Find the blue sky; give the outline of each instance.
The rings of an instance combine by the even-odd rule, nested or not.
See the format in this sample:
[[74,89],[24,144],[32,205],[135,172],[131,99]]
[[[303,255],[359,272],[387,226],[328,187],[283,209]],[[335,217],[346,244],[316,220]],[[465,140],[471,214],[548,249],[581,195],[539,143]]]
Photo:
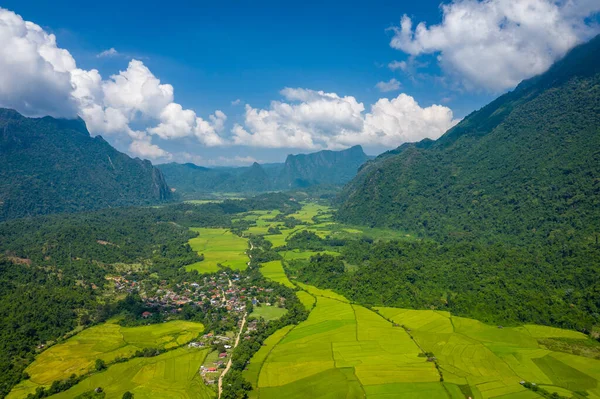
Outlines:
[[[523,57],[535,58],[536,50],[551,55],[533,65],[507,65],[517,71],[513,76],[495,78],[469,71],[469,60],[461,60],[461,54],[477,57],[477,46],[495,45],[486,36],[469,47],[437,40],[432,29],[431,37],[418,38],[399,34],[400,19],[406,14],[416,24],[423,21],[429,27],[438,25],[445,36],[455,32],[450,24],[443,26],[444,15],[449,19],[461,6],[484,14],[490,10],[477,1],[447,2],[448,10],[441,9],[439,1],[319,1],[291,2],[274,1],[172,2],[144,1],[107,1],[74,6],[72,1],[47,1],[5,0],[1,7],[39,25],[44,31],[55,35],[58,48],[67,49],[82,70],[97,69],[103,80],[126,69],[131,58],[140,60],[162,84],[172,84],[175,102],[205,120],[218,109],[228,117],[219,133],[226,144],[209,146],[191,136],[173,138],[149,133],[145,139],[169,153],[169,157],[156,157],[155,162],[191,160],[203,164],[247,163],[252,159],[271,162],[284,160],[287,153],[309,152],[323,148],[337,149],[353,144],[362,144],[373,154],[428,135],[427,131],[442,130],[510,88],[530,70],[542,71],[572,46],[596,33],[597,7],[583,0],[577,12],[558,6],[566,22],[558,28],[542,24],[530,27],[540,30],[539,47],[524,44],[531,32],[523,32],[523,43],[512,45],[511,52],[523,51]],[[437,104],[453,112],[436,125],[418,120],[421,110],[407,122],[399,118],[398,122],[422,133],[390,135],[389,139],[372,142],[372,138],[383,135],[375,127],[364,133],[358,121],[344,120],[325,114],[292,124],[270,106],[272,101],[299,106],[303,104],[315,114],[330,104],[331,97],[316,95],[318,91],[335,94],[341,98],[350,96],[365,107],[359,118],[365,120],[372,104],[383,98],[394,99],[403,92],[424,108]],[[259,122],[273,123],[274,132],[262,133],[257,124],[247,120],[244,104],[249,104],[252,110],[268,112]],[[140,131],[158,123],[160,111],[128,121],[133,130]],[[565,43],[558,39],[544,39],[544,29],[572,29],[573,38]],[[296,139],[284,140],[272,148],[278,134],[310,135],[316,132],[310,144],[295,146]],[[136,155],[129,146],[132,135],[122,137],[97,131],[120,149]],[[236,122],[247,134],[235,143],[230,140],[231,131]],[[390,62],[414,60],[410,70],[390,69]],[[309,89],[314,92],[284,96],[279,92],[285,88]],[[397,90],[383,92],[375,85],[392,80],[391,87],[400,86]],[[330,135],[348,128],[352,136],[330,140]],[[113,47],[116,55],[99,57],[99,53]],[[549,13],[544,9],[532,7],[531,13]],[[391,48],[394,37],[405,40]],[[344,100],[333,99],[337,106],[345,107]],[[473,67],[483,68],[495,62],[488,57],[487,64]],[[400,115],[406,109],[395,106]],[[498,16],[490,16],[493,25]]]

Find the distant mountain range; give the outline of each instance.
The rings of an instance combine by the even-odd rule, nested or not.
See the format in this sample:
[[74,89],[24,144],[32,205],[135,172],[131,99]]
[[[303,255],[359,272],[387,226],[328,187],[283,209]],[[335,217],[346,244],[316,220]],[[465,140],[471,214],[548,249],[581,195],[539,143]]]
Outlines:
[[149,162],[131,158],[115,149],[100,136],[91,137],[82,120],[65,120],[48,117],[40,118],[27,118],[12,110],[0,108],[0,221],[20,217],[61,212],[70,212],[119,206],[156,204],[171,199],[171,193],[161,172]]
[[342,185],[351,180],[356,174],[360,166],[371,158],[364,153],[362,146],[356,146],[340,151],[332,151],[326,150],[310,154],[288,155],[285,163],[279,164],[275,163],[262,165],[255,163],[249,167],[207,168],[188,163],[184,164],[172,163],[157,165],[163,173],[169,185],[177,190],[183,197],[192,197],[198,194],[212,192],[262,192],[272,190],[281,190],[299,188],[325,184],[330,185]]
[[436,141],[426,140],[413,144],[406,144],[367,163],[342,193],[338,218],[346,222],[391,227],[438,237],[464,236],[492,238],[500,236],[517,240],[534,236],[550,240],[569,240],[574,234],[596,241],[600,232],[600,75],[600,36],[587,43],[575,48],[544,74],[522,82],[517,88],[470,115]]

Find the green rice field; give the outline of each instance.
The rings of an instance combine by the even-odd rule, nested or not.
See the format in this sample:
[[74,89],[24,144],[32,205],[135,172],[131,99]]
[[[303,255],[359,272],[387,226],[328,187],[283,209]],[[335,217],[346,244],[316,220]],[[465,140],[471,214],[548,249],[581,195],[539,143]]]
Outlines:
[[261,273],[264,277],[268,279],[279,283],[287,287],[294,288],[296,287],[290,282],[285,273],[282,265],[281,261],[270,261],[262,264],[260,269]]
[[104,324],[88,328],[62,343],[54,345],[43,352],[27,367],[26,372],[30,375],[30,379],[24,381],[15,387],[8,397],[13,398],[23,398],[34,391],[39,386],[47,386],[56,380],[63,380],[74,374],[78,375],[85,374],[93,369],[96,359],[101,359],[108,363],[112,362],[118,357],[130,357],[138,350],[145,348],[160,348],[169,349],[184,345],[198,336],[204,329],[203,324],[184,321],[175,321],[147,326],[135,327],[120,327],[114,320]]
[[232,233],[229,230],[221,228],[192,228],[192,230],[198,232],[199,236],[190,240],[189,243],[193,250],[200,254],[204,254],[204,260],[187,266],[186,270],[197,270],[201,273],[207,273],[219,271],[219,264],[237,270],[246,270],[249,259],[246,253],[248,247],[247,240]]
[[[253,398],[418,398],[430,398],[517,399],[542,398],[539,394],[522,386],[521,381],[533,382],[548,392],[575,398],[600,398],[600,361],[570,354],[550,351],[541,347],[537,339],[551,338],[588,339],[583,333],[542,326],[530,325],[503,328],[433,310],[412,310],[393,308],[376,308],[372,310],[350,303],[343,297],[329,290],[298,284],[303,290],[297,295],[309,310],[316,296],[316,305],[307,320],[288,330],[276,332],[271,341],[253,357],[245,374],[255,388]],[[430,351],[436,359],[439,369],[423,355]]]
[[93,375],[68,390],[51,397],[61,399],[70,399],[101,386],[106,395],[105,399],[120,399],[125,392],[130,391],[136,399],[193,399],[207,399],[216,397],[216,393],[212,388],[205,385],[198,371],[209,349],[192,349],[185,347],[150,358],[136,358],[124,363],[112,365],[107,370]]

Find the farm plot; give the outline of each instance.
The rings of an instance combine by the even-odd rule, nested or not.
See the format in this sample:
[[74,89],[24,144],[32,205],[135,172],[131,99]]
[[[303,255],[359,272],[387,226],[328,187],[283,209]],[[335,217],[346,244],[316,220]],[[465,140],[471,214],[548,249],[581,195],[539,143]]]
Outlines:
[[304,285],[318,300],[308,319],[294,328],[271,349],[260,370],[256,384],[258,398],[291,397],[314,397],[325,398],[348,397],[364,397],[367,386],[379,386],[381,391],[386,384],[417,382],[433,383],[439,381],[439,375],[432,363],[419,356],[420,350],[402,328],[396,327],[372,311],[331,297],[345,299],[332,292]]
[[219,265],[225,266],[237,270],[246,270],[249,259],[246,253],[248,247],[247,240],[232,233],[229,230],[220,228],[192,228],[192,230],[198,232],[199,236],[190,240],[189,243],[193,250],[204,255],[204,260],[187,266],[186,270],[197,270],[201,273],[207,273],[219,271]]
[[296,288],[289,280],[286,275],[282,265],[280,261],[270,261],[262,264],[260,270],[261,274],[266,278],[290,288]]
[[181,399],[189,399],[194,398],[207,399],[216,397],[215,391],[204,384],[198,370],[208,351],[188,348],[180,348],[151,358],[136,358],[126,362],[112,365],[105,371],[93,375],[66,391],[51,397],[58,399],[70,399],[99,387],[104,390],[106,399],[120,399],[125,392],[130,391],[136,399],[154,399],[158,398]]
[[66,379],[72,374],[80,375],[89,372],[94,366],[96,359],[101,359],[108,363],[112,362],[118,357],[130,357],[138,350],[145,348],[162,348],[167,349],[183,345],[197,337],[204,329],[203,324],[183,321],[174,321],[166,323],[139,327],[121,327],[113,321],[86,329],[64,342],[53,346],[40,354],[32,364],[27,367],[26,371],[31,378],[16,386],[10,394],[8,398],[22,398],[35,391],[36,387],[50,385],[53,381]]
[[555,352],[542,348],[537,339],[550,338],[589,339],[584,335],[577,332],[548,327],[531,325],[505,328],[487,325],[475,320],[453,316],[446,312],[406,310],[391,308],[376,308],[379,313],[408,329],[415,340],[423,350],[433,353],[438,360],[445,381],[470,387],[474,398],[495,398],[510,399],[540,397],[533,392],[527,390],[519,382],[527,381],[557,389],[546,389],[550,392],[561,392],[564,397],[567,390],[572,396],[576,392],[585,392],[588,397],[600,397],[598,382],[600,378],[600,361],[564,353]]

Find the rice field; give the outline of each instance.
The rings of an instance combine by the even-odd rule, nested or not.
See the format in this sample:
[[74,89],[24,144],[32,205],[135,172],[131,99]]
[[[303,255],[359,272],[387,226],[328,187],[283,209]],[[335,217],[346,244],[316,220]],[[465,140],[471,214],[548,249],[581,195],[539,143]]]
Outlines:
[[544,338],[565,338],[585,340],[589,339],[582,333],[550,327],[534,325],[527,325],[519,327],[504,327],[487,325],[475,320],[453,316],[446,312],[412,310],[389,308],[377,308],[380,314],[409,329],[416,342],[426,351],[434,353],[438,360],[446,382],[469,386],[475,398],[500,398],[504,399],[538,397],[540,396],[521,386],[520,381],[527,381],[542,385],[550,392],[558,392],[561,396],[574,397],[575,392],[587,392],[587,396],[591,398],[600,397],[598,382],[600,378],[600,361],[564,353],[554,352],[542,348],[537,340]]
[[194,398],[207,399],[216,397],[215,391],[204,384],[198,370],[207,354],[208,349],[201,350],[184,347],[150,358],[136,358],[126,362],[113,365],[103,372],[97,373],[82,381],[70,389],[51,397],[58,399],[70,399],[101,386],[106,395],[105,399],[120,399],[124,393],[128,391],[134,394],[135,399],[190,399]]
[[[582,398],[600,398],[600,361],[570,354],[554,352],[541,348],[538,339],[549,338],[589,339],[584,335],[577,332],[542,326],[527,325],[519,327],[490,326],[475,320],[453,316],[448,312],[391,308],[376,308],[372,310],[351,303],[335,292],[297,283],[304,291],[298,292],[298,296],[307,309],[311,309],[316,297],[316,304],[307,320],[277,335],[253,357],[245,374],[254,387],[252,398],[364,398],[387,399],[392,398],[455,399],[471,397],[475,399],[527,399],[542,398],[539,394],[522,386],[521,381],[534,382],[550,393],[555,392],[565,397]],[[424,357],[424,352],[432,352],[439,366],[439,373],[433,362]]]
[[[316,296],[316,305],[308,319],[289,331],[269,352],[254,383],[257,388],[256,395],[261,398],[344,397],[364,397],[365,386],[379,386],[399,382],[425,382],[436,383],[440,378],[433,364],[418,356],[420,351],[407,333],[368,309],[339,300],[344,298],[327,290],[320,290],[309,286],[301,285]],[[255,358],[250,364],[256,374]],[[315,297],[304,293],[303,299]]]
[[189,243],[192,249],[200,254],[204,254],[204,260],[187,266],[187,271],[196,270],[201,273],[207,273],[219,271],[219,265],[225,266],[237,270],[246,270],[249,259],[246,253],[248,248],[247,239],[238,236],[223,228],[192,228],[192,230],[198,232],[199,236],[190,240]]
[[261,274],[266,278],[290,288],[296,288],[289,280],[286,275],[282,265],[281,261],[270,261],[262,264],[260,270]]
[[30,375],[30,379],[23,382],[16,386],[8,397],[13,398],[23,398],[34,391],[39,386],[47,386],[56,380],[63,380],[74,374],[78,375],[85,374],[93,369],[97,358],[109,363],[120,357],[130,357],[138,350],[145,348],[160,348],[169,349],[184,345],[198,336],[204,329],[203,324],[178,320],[165,323],[138,327],[121,327],[113,321],[86,329],[62,343],[54,345],[43,352],[27,367],[26,372]]

